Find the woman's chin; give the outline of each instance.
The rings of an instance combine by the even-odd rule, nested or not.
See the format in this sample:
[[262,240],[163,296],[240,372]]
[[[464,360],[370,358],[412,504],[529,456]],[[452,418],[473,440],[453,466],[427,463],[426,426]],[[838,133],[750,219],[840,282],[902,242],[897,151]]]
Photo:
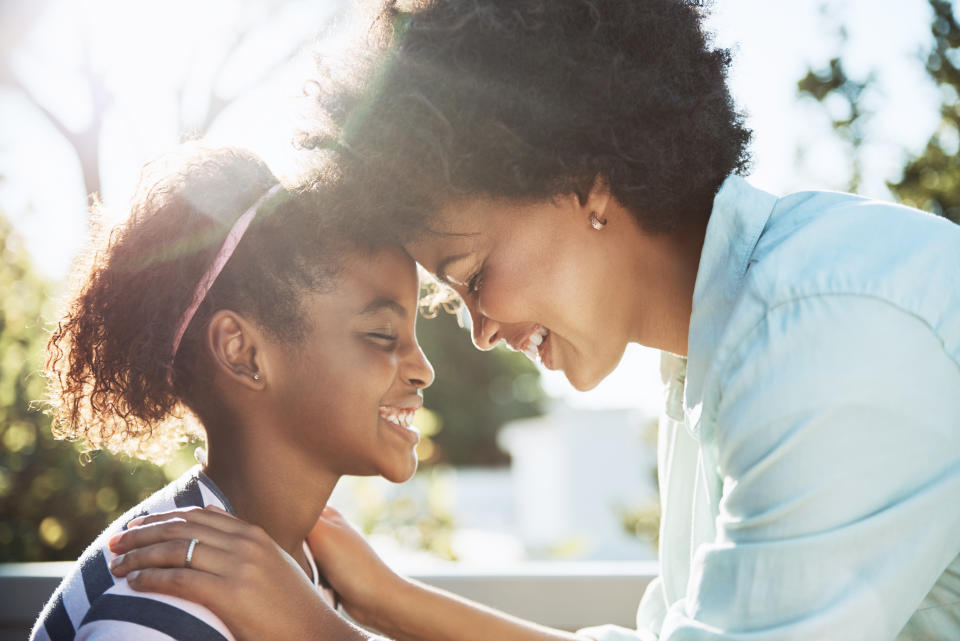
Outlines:
[[586,392],[595,388],[602,380],[602,378],[595,380],[585,380],[578,378],[573,378],[569,375],[567,375],[567,380],[577,391]]
[[584,392],[592,390],[600,384],[616,367],[619,363],[619,358],[611,365],[596,362],[592,363],[580,363],[564,368],[564,374],[571,385],[578,391]]

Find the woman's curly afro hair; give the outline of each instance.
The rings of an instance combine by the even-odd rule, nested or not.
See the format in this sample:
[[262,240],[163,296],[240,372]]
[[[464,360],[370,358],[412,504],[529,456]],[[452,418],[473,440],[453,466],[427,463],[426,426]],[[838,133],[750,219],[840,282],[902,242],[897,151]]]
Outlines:
[[326,118],[303,138],[307,147],[335,149],[345,153],[344,175],[360,182],[364,211],[394,221],[400,232],[415,233],[430,228],[430,214],[451,200],[470,195],[533,201],[571,192],[583,197],[599,175],[608,180],[613,196],[634,214],[643,228],[652,233],[675,232],[705,221],[717,190],[727,176],[747,169],[750,133],[733,104],[726,82],[730,52],[712,47],[703,27],[703,4],[686,0],[429,0],[411,12],[401,12],[391,3],[381,16],[380,54],[365,82],[331,90],[329,73],[317,75],[317,99]]

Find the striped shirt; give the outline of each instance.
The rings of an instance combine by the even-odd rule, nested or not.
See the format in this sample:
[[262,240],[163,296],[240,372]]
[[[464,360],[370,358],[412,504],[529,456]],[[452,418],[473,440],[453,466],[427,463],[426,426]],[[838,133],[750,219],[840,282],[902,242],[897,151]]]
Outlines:
[[[100,641],[126,639],[149,641],[189,640],[194,641],[233,641],[234,637],[223,622],[207,608],[186,600],[157,593],[138,592],[129,587],[125,579],[113,577],[108,565],[114,555],[106,545],[113,535],[126,528],[126,524],[135,517],[184,507],[213,505],[234,513],[229,502],[213,482],[196,467],[124,514],[106,529],[84,552],[44,607],[31,633],[30,641]],[[319,583],[319,576],[311,554],[305,549],[315,584]]]

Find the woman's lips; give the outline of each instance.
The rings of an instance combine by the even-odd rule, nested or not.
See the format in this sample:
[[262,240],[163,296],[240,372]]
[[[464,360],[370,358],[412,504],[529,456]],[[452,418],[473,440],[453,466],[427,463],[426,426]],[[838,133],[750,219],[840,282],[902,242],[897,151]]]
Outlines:
[[511,347],[527,356],[532,362],[537,363],[541,362],[543,355],[545,346],[550,336],[550,331],[546,328],[536,323],[531,329],[516,345],[511,344]]
[[552,370],[556,369],[553,356],[553,351],[552,347],[553,343],[552,338],[552,334],[548,334],[543,340],[538,349],[538,353],[542,364],[546,369]]

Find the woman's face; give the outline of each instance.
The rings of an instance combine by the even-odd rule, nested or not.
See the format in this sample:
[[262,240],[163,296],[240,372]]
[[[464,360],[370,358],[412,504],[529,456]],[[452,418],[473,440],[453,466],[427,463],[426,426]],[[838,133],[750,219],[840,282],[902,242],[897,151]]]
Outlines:
[[309,327],[306,337],[288,347],[284,357],[288,364],[270,380],[281,396],[277,406],[284,409],[283,423],[295,445],[309,453],[335,475],[381,475],[394,482],[406,481],[416,470],[418,433],[410,421],[422,402],[420,391],[432,382],[434,374],[417,341],[415,331],[418,296],[418,280],[414,261],[400,249],[389,249],[370,256],[358,256],[346,259],[333,290],[305,295],[302,307]]
[[628,296],[624,296],[623,283],[629,281],[628,271],[634,269],[623,252],[636,253],[627,245],[635,224],[619,236],[607,229],[595,230],[590,222],[591,207],[583,205],[572,195],[532,204],[500,200],[472,199],[448,206],[440,214],[434,229],[440,234],[427,234],[407,247],[412,257],[460,295],[471,315],[474,344],[480,349],[490,349],[501,340],[552,370],[562,370],[572,385],[581,390],[591,389],[616,367],[633,332]]

